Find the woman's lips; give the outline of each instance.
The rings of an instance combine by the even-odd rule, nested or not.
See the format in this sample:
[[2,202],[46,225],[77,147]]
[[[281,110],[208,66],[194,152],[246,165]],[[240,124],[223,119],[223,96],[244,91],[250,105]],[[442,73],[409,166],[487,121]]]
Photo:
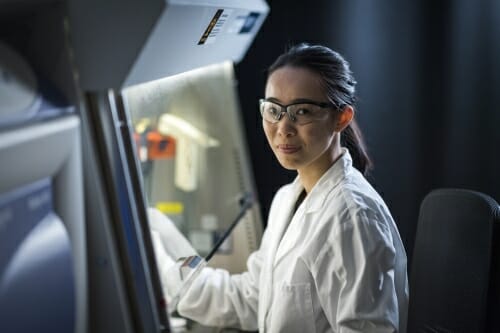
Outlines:
[[279,152],[286,154],[292,154],[300,150],[300,146],[284,144],[276,145]]

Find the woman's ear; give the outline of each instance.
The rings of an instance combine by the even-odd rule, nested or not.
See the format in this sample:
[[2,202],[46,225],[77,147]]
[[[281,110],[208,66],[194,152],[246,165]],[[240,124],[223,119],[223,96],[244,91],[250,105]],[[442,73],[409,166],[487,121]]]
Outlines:
[[343,130],[349,125],[352,120],[354,116],[354,109],[353,107],[349,105],[345,105],[342,110],[340,110],[337,120],[336,127],[336,131],[339,132]]

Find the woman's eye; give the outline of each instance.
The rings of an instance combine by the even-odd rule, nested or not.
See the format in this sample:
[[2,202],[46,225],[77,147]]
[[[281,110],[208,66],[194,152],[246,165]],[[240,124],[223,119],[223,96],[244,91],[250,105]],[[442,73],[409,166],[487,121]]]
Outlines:
[[268,109],[268,113],[270,113],[272,115],[277,115],[279,112],[280,111],[276,108],[273,107]]
[[299,108],[301,109],[297,110],[296,114],[299,115],[305,115],[310,113],[310,110],[309,110],[305,108]]

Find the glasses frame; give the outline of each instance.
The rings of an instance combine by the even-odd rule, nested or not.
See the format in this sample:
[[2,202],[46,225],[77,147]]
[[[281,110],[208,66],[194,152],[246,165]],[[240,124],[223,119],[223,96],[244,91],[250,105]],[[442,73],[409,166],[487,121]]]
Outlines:
[[[269,123],[274,124],[278,123],[282,118],[284,113],[286,113],[291,121],[295,123],[296,121],[296,115],[291,113],[289,110],[290,106],[301,104],[309,104],[317,106],[321,108],[331,108],[338,111],[339,107],[331,102],[320,102],[312,100],[306,99],[301,99],[289,104],[284,105],[272,100],[261,98],[259,101],[259,110],[263,120]],[[281,108],[281,110],[275,121],[270,121],[264,118],[262,107],[263,102],[269,102],[275,104]],[[304,124],[311,123],[308,122]]]

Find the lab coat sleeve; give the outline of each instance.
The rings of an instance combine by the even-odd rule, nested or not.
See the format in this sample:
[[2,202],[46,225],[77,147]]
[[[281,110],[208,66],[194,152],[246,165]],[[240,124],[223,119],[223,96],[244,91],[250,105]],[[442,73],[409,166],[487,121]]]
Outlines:
[[182,316],[189,318],[207,326],[228,327],[240,328],[246,330],[257,330],[258,323],[257,319],[258,307],[259,281],[262,263],[262,254],[263,250],[261,245],[261,249],[251,254],[248,259],[247,264],[248,271],[241,274],[236,274],[232,275],[225,270],[206,267],[203,270],[180,300],[177,309]]
[[[264,232],[259,250],[251,254],[247,261],[247,271],[241,274],[230,275],[227,271],[207,267],[203,270],[180,300],[177,309],[181,315],[208,326],[231,327],[256,331],[258,327],[258,305],[261,274],[264,260],[269,257],[269,247],[274,237],[273,229],[269,223]],[[272,216],[284,192],[282,187],[274,197],[270,214]]]
[[164,247],[162,243],[160,234],[156,230],[151,230],[152,241],[155,254],[155,257],[161,282],[162,282],[163,295],[166,297],[167,302],[170,302],[174,296],[173,293],[179,289],[183,281],[179,278],[175,278],[179,275],[174,273],[175,265],[175,261],[169,256]]
[[320,302],[329,321],[334,331],[342,333],[363,332],[398,332],[399,323],[398,306],[394,277],[394,268],[396,255],[392,240],[392,236],[386,225],[376,216],[365,211],[359,211],[347,221],[341,223],[333,230],[330,245],[324,247],[314,266],[314,271]]
[[155,231],[155,238],[160,241],[158,245],[162,246],[167,255],[175,261],[176,260],[183,257],[187,257],[197,255],[197,251],[192,247],[190,243],[185,237],[177,228],[172,220],[170,220],[167,216],[157,209],[149,206],[148,211],[148,216],[151,230]]

